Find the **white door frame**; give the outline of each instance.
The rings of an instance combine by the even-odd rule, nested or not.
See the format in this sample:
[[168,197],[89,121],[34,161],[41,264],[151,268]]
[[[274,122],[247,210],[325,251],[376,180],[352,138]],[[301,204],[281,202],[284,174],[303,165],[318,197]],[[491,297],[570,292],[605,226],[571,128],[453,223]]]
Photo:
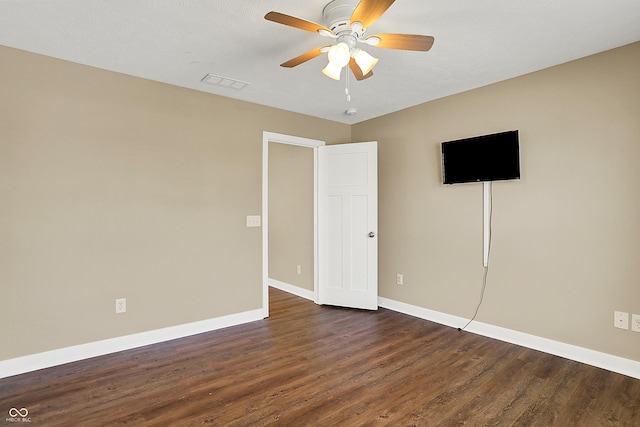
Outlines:
[[262,267],[263,317],[269,317],[269,300],[268,296],[269,292],[268,249],[268,186],[269,142],[279,143],[311,148],[313,149],[314,199],[314,275],[313,279],[315,302],[317,302],[318,282],[318,214],[317,169],[318,147],[326,145],[324,141],[316,140],[294,136],[263,131],[262,177]]

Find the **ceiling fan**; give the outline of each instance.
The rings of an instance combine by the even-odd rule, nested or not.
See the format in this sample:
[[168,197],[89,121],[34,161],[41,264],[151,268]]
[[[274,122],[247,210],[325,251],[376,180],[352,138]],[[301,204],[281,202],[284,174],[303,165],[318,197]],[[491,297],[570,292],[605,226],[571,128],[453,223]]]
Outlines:
[[323,25],[281,13],[272,11],[265,15],[265,19],[271,21],[303,30],[317,33],[323,36],[335,39],[335,43],[313,49],[281,64],[282,67],[291,68],[310,60],[328,51],[329,64],[322,70],[325,75],[336,80],[340,80],[341,69],[348,65],[357,80],[362,80],[373,76],[372,70],[378,61],[357,45],[364,44],[382,48],[418,51],[428,51],[432,46],[435,39],[431,36],[404,34],[381,34],[365,36],[366,31],[396,0],[333,0],[323,8]]

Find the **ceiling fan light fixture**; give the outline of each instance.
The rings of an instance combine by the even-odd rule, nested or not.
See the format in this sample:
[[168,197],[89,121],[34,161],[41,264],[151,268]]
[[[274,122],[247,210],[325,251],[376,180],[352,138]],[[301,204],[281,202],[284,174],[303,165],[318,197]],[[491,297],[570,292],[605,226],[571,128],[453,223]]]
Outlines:
[[372,56],[362,49],[356,48],[353,52],[353,57],[356,63],[361,70],[363,75],[367,75],[374,67],[377,63],[378,59]]
[[325,75],[335,80],[340,80],[340,78],[342,67],[340,67],[330,62],[329,62],[325,68],[322,71]]
[[349,63],[350,59],[350,49],[348,45],[344,42],[340,42],[330,48],[328,55],[329,62],[334,65],[341,68],[345,66]]

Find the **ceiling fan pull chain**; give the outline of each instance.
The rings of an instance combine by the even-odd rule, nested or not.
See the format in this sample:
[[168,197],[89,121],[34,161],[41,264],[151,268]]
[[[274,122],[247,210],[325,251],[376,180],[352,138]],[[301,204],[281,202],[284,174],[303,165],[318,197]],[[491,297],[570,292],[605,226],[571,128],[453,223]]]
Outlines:
[[349,92],[349,74],[348,70],[345,72],[346,76],[346,85],[345,92],[347,100],[347,102],[350,102],[351,98]]

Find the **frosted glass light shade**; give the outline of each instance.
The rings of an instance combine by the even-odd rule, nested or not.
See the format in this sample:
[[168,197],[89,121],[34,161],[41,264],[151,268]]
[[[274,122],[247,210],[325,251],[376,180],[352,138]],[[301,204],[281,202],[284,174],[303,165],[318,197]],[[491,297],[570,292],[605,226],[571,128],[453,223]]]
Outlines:
[[359,67],[364,75],[368,74],[378,62],[378,59],[372,56],[366,52],[360,49],[354,54],[354,59],[356,63]]
[[350,57],[350,50],[348,45],[344,42],[340,42],[329,49],[328,56],[329,62],[334,65],[341,68],[345,66],[349,63]]
[[329,77],[335,80],[340,80],[340,78],[342,67],[337,66],[333,63],[329,62],[326,67],[322,70],[323,73]]

